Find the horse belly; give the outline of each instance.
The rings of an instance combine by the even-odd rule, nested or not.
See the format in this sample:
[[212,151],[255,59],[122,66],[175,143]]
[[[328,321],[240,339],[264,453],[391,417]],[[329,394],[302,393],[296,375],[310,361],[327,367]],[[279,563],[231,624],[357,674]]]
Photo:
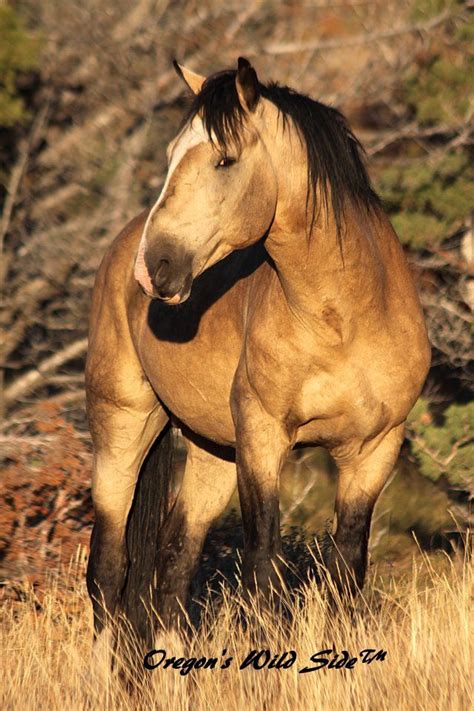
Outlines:
[[199,435],[223,445],[235,445],[235,433],[230,406],[230,393],[239,354],[229,349],[199,348],[199,344],[194,341],[190,344],[181,344],[151,342],[142,349],[142,361],[145,372],[158,396],[174,417]]

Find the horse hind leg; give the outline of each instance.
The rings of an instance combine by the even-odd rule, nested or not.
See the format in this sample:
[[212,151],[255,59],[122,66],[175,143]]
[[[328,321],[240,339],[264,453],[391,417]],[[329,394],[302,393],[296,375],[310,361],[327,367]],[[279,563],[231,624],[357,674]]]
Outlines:
[[335,517],[337,525],[327,562],[327,567],[336,586],[343,599],[350,599],[363,587],[367,565],[369,536],[372,513],[379,495],[387,482],[395,464],[403,440],[404,426],[400,425],[391,430],[375,443],[370,443],[365,450],[350,459],[341,458],[341,452],[332,452],[339,466],[339,474],[336,501]]
[[[88,590],[93,603],[95,632],[96,638],[115,614],[124,583],[128,561],[126,546],[126,524],[141,466],[152,444],[167,423],[168,418],[148,383],[140,376],[134,379],[131,370],[127,373],[127,381],[133,396],[103,394],[97,387],[90,388],[88,395],[88,413],[94,448],[92,487],[92,496],[95,512],[95,517],[87,575]],[[116,387],[121,380],[115,379]]]
[[165,627],[174,626],[182,620],[192,577],[197,567],[206,535],[212,522],[222,514],[236,488],[236,466],[233,460],[223,458],[221,449],[191,433],[183,433],[188,454],[182,484],[174,505],[160,532],[157,557],[158,591],[156,609]]

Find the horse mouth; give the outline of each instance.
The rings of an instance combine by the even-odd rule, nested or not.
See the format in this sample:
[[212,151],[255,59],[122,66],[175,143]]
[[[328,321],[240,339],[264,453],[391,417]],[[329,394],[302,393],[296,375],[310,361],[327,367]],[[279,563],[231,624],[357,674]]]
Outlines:
[[186,291],[178,293],[172,296],[167,297],[153,296],[153,298],[157,299],[162,302],[166,304],[171,306],[175,306],[180,304],[184,302],[188,299],[190,294],[190,290],[186,290]]
[[184,289],[177,293],[173,295],[169,296],[163,296],[158,293],[155,288],[151,287],[150,289],[145,287],[142,283],[138,282],[144,294],[149,298],[153,300],[158,301],[167,305],[172,306],[176,306],[186,302],[190,295],[190,289]]
[[162,299],[161,300],[165,303],[169,304],[170,305],[176,305],[180,303],[181,302],[181,298],[180,294],[177,294],[171,297],[166,297]]

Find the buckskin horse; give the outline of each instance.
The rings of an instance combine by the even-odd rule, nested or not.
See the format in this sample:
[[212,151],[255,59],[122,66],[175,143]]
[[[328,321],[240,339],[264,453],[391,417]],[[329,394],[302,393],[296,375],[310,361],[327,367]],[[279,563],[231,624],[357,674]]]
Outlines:
[[[248,61],[240,57],[237,70],[220,71],[207,79],[174,63],[178,73],[194,94],[180,131],[168,147],[168,172],[161,194],[151,209],[132,220],[110,247],[99,269],[93,294],[86,373],[88,415],[94,448],[93,493],[95,517],[87,579],[94,607],[96,635],[125,609],[141,636],[148,635],[143,601],[148,588],[157,589],[155,607],[164,625],[174,625],[183,608],[209,525],[222,513],[237,485],[244,529],[243,582],[248,591],[265,593],[280,580],[279,474],[286,456],[295,445],[321,445],[328,449],[339,468],[332,547],[326,565],[337,587],[350,596],[363,586],[372,510],[396,462],[403,437],[404,423],[422,388],[430,364],[430,350],[423,316],[404,253],[368,177],[361,155],[361,146],[339,112],[277,83],[262,84]],[[181,429],[188,450],[182,485],[173,503],[169,460],[170,424]]]

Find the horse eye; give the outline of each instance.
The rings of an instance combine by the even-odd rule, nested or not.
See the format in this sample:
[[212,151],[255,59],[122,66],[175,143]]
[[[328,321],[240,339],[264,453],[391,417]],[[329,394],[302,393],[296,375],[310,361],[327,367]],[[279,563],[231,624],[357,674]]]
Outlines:
[[236,159],[231,157],[223,156],[216,165],[216,168],[225,167],[229,167],[235,163],[236,163]]

